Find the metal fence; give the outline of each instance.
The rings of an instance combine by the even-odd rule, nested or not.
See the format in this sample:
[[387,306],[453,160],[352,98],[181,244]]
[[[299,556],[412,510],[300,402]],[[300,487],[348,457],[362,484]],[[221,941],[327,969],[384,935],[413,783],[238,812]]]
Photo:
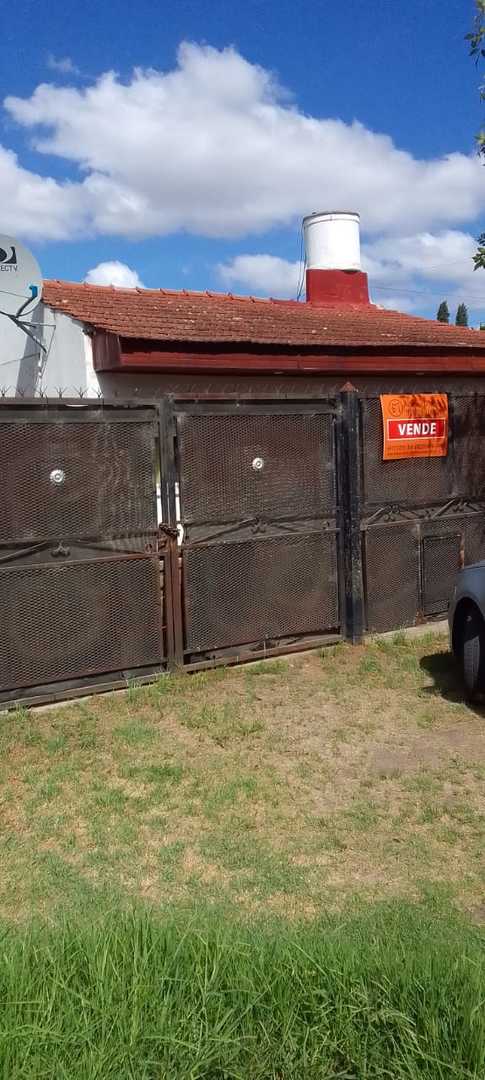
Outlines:
[[361,491],[360,511],[363,546],[363,581],[367,630],[380,631],[406,626],[445,614],[454,577],[460,567],[485,557],[485,397],[475,394],[449,395],[449,443],[447,456],[387,461],[382,460],[382,423],[379,397],[367,397],[360,401]]
[[485,396],[473,394],[449,395],[450,432],[448,457],[383,461],[380,398],[347,390],[331,398],[307,401],[164,401],[140,405],[53,401],[0,403],[0,702],[35,701],[144,679],[177,664],[191,668],[295,650],[344,638],[357,642],[365,631],[395,629],[443,616],[457,567],[485,556]]

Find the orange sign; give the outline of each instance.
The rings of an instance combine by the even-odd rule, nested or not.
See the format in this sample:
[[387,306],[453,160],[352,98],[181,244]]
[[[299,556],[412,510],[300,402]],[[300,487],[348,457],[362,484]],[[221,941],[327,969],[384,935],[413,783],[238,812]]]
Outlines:
[[448,451],[448,399],[446,394],[412,394],[407,395],[380,395],[384,436],[383,449],[383,460],[389,460],[413,457],[425,457],[446,456]]

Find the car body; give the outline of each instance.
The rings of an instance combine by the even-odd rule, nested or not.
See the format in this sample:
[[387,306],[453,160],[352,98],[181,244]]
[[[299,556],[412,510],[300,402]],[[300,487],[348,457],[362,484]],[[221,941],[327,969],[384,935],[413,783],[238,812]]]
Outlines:
[[485,690],[485,561],[465,567],[457,576],[449,606],[448,617],[451,648],[462,668],[466,690],[470,698]]

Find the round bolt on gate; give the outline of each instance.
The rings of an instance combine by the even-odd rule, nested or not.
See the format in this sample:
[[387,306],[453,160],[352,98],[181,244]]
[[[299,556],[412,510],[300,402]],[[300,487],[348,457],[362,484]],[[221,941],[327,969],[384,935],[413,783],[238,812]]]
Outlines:
[[49,479],[51,483],[58,486],[64,483],[65,479],[65,473],[63,469],[59,468],[56,468],[51,471]]
[[264,461],[262,457],[255,457],[252,462],[252,466],[253,470],[257,471],[261,471],[263,469],[264,465]]

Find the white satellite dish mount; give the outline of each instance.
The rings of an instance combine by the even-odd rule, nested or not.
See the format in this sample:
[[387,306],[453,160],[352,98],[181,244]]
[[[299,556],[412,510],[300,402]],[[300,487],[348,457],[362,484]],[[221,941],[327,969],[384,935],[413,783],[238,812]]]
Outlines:
[[19,241],[12,237],[0,233],[0,314],[7,318],[32,339],[41,350],[46,352],[45,346],[32,329],[32,324],[26,320],[41,299],[43,282],[39,264],[31,252]]

